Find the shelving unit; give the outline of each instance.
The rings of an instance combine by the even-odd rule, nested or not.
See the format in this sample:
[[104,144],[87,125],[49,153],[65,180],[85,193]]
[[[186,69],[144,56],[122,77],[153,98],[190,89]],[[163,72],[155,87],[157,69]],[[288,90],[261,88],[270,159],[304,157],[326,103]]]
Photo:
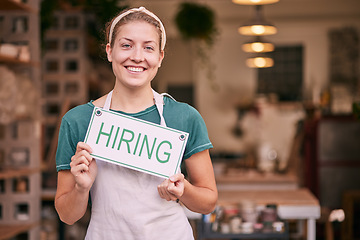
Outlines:
[[44,49],[42,61],[42,89],[43,103],[42,110],[44,133],[44,154],[45,158],[44,165],[44,190],[46,191],[55,189],[54,183],[56,183],[55,159],[55,155],[57,143],[57,135],[62,117],[70,108],[88,102],[88,84],[89,64],[86,41],[87,39],[86,20],[84,12],[74,8],[70,11],[58,10],[53,12],[55,20],[53,25],[44,34]]
[[[0,239],[21,239],[36,240],[40,239],[41,207],[41,145],[42,141],[41,126],[40,107],[34,107],[32,110],[34,115],[14,119],[10,122],[0,122]],[[25,46],[29,49],[30,61],[23,61],[16,57],[11,57],[4,54],[0,54],[0,65],[5,67],[16,75],[30,80],[35,89],[40,89],[41,84],[40,57],[40,29],[39,12],[40,0],[26,0],[21,2],[13,0],[0,0],[0,43],[12,44],[16,46]]]
[[40,169],[32,168],[23,168],[19,169],[6,169],[6,171],[0,171],[0,179],[9,179],[22,177],[30,175],[36,173],[40,172]]
[[21,2],[17,2],[13,0],[2,0],[0,3],[0,9],[3,10],[18,10],[30,12],[36,12],[36,10],[32,8],[28,5]]
[[24,65],[36,67],[39,67],[40,65],[40,63],[38,62],[29,61],[25,61],[15,58],[0,54],[0,64],[7,64],[14,65],[12,64]]
[[16,236],[21,233],[25,234],[29,240],[35,240],[40,238],[40,229],[41,191],[41,174],[39,162],[40,160],[39,154],[40,139],[36,138],[40,130],[40,126],[37,122],[27,121],[18,121],[9,125],[1,135],[0,146],[1,155],[5,158],[0,174],[0,239],[8,239],[3,236]]
[[281,233],[273,232],[264,233],[264,232],[242,233],[235,234],[235,233],[226,233],[215,232],[211,230],[211,223],[206,223],[202,221],[198,224],[198,238],[199,240],[206,239],[258,239],[256,240],[263,239],[289,239],[289,235],[288,226],[287,222],[283,222],[285,223],[285,231]]
[[0,240],[5,240],[22,233],[30,230],[39,225],[39,223],[35,223],[31,224],[23,224],[18,226],[8,225],[1,225],[0,228]]

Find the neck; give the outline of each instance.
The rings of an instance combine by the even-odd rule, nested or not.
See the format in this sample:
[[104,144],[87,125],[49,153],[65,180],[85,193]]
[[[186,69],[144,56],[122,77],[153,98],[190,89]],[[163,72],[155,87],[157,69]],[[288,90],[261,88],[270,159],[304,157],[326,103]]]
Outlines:
[[134,89],[122,88],[116,85],[115,85],[112,96],[111,109],[118,110],[129,113],[136,113],[144,110],[154,104],[153,93],[151,87],[147,87]]

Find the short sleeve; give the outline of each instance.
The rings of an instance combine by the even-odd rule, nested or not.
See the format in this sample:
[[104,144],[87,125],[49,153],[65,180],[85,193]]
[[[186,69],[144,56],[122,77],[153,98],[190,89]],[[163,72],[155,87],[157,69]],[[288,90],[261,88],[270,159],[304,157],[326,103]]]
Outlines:
[[90,103],[80,105],[68,111],[64,116],[61,123],[59,131],[58,144],[56,155],[56,165],[57,171],[70,169],[71,157],[75,154],[76,150],[77,143],[80,141],[84,141],[84,139],[93,109],[93,105]]
[[202,117],[198,111],[194,108],[189,105],[188,106],[188,117],[187,121],[188,127],[189,137],[185,151],[184,155],[184,159],[186,159],[192,156],[193,154],[212,148],[213,146],[208,136],[208,133],[206,125]]
[[72,133],[71,127],[67,120],[63,117],[59,131],[58,144],[56,155],[56,169],[57,171],[70,169],[70,166],[71,158],[74,154],[76,150],[76,145],[73,141],[74,137],[73,131]]

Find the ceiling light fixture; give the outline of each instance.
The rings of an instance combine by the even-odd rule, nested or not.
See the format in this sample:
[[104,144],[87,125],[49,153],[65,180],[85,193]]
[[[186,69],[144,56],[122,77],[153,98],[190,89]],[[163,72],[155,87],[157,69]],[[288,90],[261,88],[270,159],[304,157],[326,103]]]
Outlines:
[[244,24],[240,27],[238,28],[238,32],[243,35],[253,36],[268,35],[272,35],[277,33],[277,28],[273,25],[265,21],[265,20],[262,15],[262,6],[260,5],[256,5],[255,8],[255,17],[249,22]]
[[272,58],[266,57],[262,57],[258,56],[260,57],[248,58],[246,61],[246,65],[251,68],[265,68],[272,67],[274,64],[274,62]]
[[247,5],[262,5],[275,3],[279,1],[280,0],[232,0],[232,2],[236,4]]
[[275,48],[273,44],[269,42],[264,42],[258,35],[255,40],[251,42],[247,42],[242,45],[242,48],[244,52],[255,53],[266,52],[270,52],[274,51]]

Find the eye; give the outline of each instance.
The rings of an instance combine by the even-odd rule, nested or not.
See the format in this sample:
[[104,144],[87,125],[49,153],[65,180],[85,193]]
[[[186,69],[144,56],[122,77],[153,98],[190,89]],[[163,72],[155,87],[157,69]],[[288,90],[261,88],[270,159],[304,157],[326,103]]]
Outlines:
[[122,46],[120,47],[125,48],[131,48],[131,45],[128,43],[124,43],[120,45]]
[[154,47],[150,46],[145,46],[145,49],[151,51],[155,50],[154,49]]

